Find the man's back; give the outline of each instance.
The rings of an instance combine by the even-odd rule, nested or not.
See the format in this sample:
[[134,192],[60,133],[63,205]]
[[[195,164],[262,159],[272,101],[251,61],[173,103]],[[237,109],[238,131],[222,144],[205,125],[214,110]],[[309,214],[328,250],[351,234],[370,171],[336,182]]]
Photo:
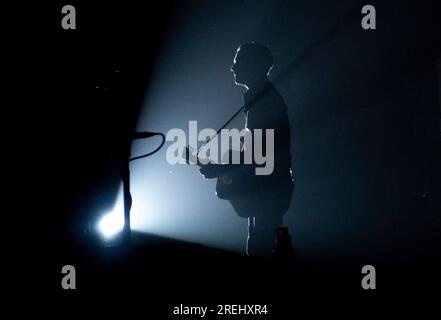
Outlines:
[[[274,154],[275,170],[274,175],[278,175],[285,172],[291,167],[291,129],[286,105],[282,97],[272,84],[269,81],[261,90],[249,90],[244,95],[244,101],[247,106],[245,110],[246,123],[246,127],[251,130],[258,129],[266,130],[267,129],[274,129]],[[264,152],[266,152],[265,145],[263,143]]]
[[[250,192],[241,193],[231,201],[237,213],[243,217],[250,217],[257,216],[261,217],[274,216],[282,216],[287,210],[290,202],[293,189],[293,183],[291,174],[290,127],[287,108],[281,96],[270,82],[266,86],[259,91],[248,91],[244,96],[244,100],[247,105],[245,110],[246,126],[249,130],[261,129],[264,131],[268,129],[274,129],[274,171],[269,175],[265,175],[255,176],[251,179],[241,183]],[[267,156],[265,148],[265,143],[263,143],[263,153]],[[254,171],[254,169],[249,168],[248,171]]]

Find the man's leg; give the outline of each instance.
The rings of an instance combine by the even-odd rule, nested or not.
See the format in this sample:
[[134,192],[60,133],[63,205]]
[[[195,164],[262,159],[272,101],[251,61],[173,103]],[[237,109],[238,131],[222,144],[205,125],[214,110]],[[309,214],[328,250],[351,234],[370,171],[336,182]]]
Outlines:
[[273,215],[271,216],[252,217],[248,218],[248,230],[247,253],[248,255],[255,256],[270,257],[275,246],[276,242],[276,228],[283,226],[283,215]]

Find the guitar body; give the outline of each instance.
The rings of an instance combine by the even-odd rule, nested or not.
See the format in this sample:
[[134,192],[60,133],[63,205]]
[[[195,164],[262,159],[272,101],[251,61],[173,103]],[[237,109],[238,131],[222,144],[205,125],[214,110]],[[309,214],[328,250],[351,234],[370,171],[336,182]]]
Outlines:
[[294,185],[290,171],[277,176],[255,176],[254,171],[237,169],[231,174],[229,173],[219,176],[216,185],[216,195],[221,199],[229,201],[239,216],[243,218],[259,215],[270,215],[276,212],[283,214],[288,210],[291,201],[292,193],[294,189]]

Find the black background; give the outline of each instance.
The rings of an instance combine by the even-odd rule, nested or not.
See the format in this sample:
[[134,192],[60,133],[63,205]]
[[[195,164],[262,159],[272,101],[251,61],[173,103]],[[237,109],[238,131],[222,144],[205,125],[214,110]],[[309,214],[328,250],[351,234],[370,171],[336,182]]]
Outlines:
[[[38,56],[32,77],[21,81],[22,88],[33,87],[44,97],[41,105],[34,104],[27,113],[27,119],[42,135],[43,144],[28,143],[27,151],[38,155],[31,170],[39,174],[35,184],[28,192],[39,208],[34,214],[41,226],[30,245],[43,246],[42,240],[50,240],[44,247],[49,248],[48,267],[52,273],[50,284],[61,299],[96,296],[134,296],[144,302],[146,316],[154,311],[164,318],[169,314],[170,307],[182,303],[197,304],[240,303],[268,303],[279,316],[285,311],[294,312],[296,301],[330,301],[341,296],[344,302],[349,297],[371,302],[375,295],[382,297],[428,292],[439,284],[440,249],[439,190],[439,112],[436,108],[437,73],[434,64],[440,54],[441,36],[439,3],[426,1],[415,3],[392,1],[375,4],[378,12],[390,12],[390,19],[378,24],[378,28],[402,28],[407,33],[406,40],[392,45],[390,35],[371,37],[355,59],[365,62],[366,70],[349,72],[351,64],[346,61],[329,61],[328,65],[341,64],[342,72],[350,75],[352,84],[349,88],[337,85],[330,90],[343,96],[330,112],[338,113],[369,96],[384,97],[392,91],[391,109],[376,112],[376,116],[367,120],[365,138],[357,147],[364,150],[363,154],[381,158],[381,163],[396,163],[396,174],[384,174],[390,166],[376,166],[366,169],[369,176],[375,175],[378,186],[387,186],[399,179],[416,188],[409,190],[395,190],[391,199],[373,197],[374,201],[390,201],[390,207],[399,210],[407,222],[395,232],[407,234],[403,226],[416,229],[416,234],[403,242],[394,240],[384,244],[404,251],[409,244],[418,243],[418,250],[412,250],[405,266],[399,261],[381,255],[377,256],[378,288],[377,292],[364,292],[360,287],[360,270],[346,257],[342,263],[331,266],[300,264],[295,268],[250,259],[196,245],[152,239],[153,244],[131,248],[105,248],[88,241],[83,229],[88,217],[83,208],[90,205],[91,194],[98,193],[110,198],[116,196],[123,151],[135,126],[151,71],[162,39],[168,32],[167,25],[185,5],[181,2],[145,2],[130,3],[87,2],[71,2],[77,8],[77,30],[63,30],[60,23],[62,3],[43,7],[44,28],[31,31],[36,35],[26,55]],[[72,263],[77,269],[78,288],[75,292],[63,291],[60,286],[61,266]],[[409,88],[415,88],[423,102],[416,107],[414,101],[405,101],[401,94]],[[421,198],[421,175],[432,176],[428,200]],[[286,1],[275,3],[286,12],[299,8]],[[369,48],[374,48],[384,60],[370,62]],[[386,220],[392,218],[383,212],[373,218]],[[339,26],[329,32],[343,32],[345,21]],[[430,160],[421,170],[421,158]],[[374,230],[380,238],[387,239],[380,230]],[[355,11],[353,21],[360,21],[360,15]],[[40,253],[28,249],[29,257]],[[408,19],[401,18],[413,16],[411,28]],[[356,38],[358,34],[347,36]]]

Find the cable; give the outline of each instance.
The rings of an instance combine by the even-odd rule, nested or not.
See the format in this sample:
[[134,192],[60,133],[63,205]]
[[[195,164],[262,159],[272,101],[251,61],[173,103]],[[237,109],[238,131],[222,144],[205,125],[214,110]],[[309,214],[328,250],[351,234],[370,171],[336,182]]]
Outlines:
[[150,156],[157,152],[161,149],[164,144],[166,139],[165,138],[164,134],[160,133],[156,133],[152,136],[161,136],[162,140],[162,141],[158,147],[152,151],[148,153],[143,155],[130,158],[129,157],[129,162],[143,158]]

